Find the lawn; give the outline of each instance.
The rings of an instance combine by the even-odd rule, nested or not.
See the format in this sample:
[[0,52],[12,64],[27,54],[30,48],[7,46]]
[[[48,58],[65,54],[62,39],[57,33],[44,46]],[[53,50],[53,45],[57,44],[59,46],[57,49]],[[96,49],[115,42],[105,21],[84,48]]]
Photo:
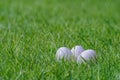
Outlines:
[[[0,80],[120,80],[120,8],[120,0],[0,0]],[[85,64],[78,64],[75,62],[66,62],[68,61],[58,62],[56,61],[55,56],[57,49],[63,46],[70,48],[70,49],[76,45],[82,45],[86,49],[94,49],[97,53],[97,63]]]

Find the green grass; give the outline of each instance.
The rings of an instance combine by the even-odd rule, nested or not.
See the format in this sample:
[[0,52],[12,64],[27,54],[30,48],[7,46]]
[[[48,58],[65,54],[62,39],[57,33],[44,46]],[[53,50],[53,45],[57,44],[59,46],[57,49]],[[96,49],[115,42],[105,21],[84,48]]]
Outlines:
[[[0,0],[0,80],[120,80],[120,11],[119,0]],[[97,64],[78,64],[75,62],[64,62],[60,63],[56,61],[55,56],[56,50],[60,47],[65,46],[71,48],[76,45],[82,45],[85,49],[89,49],[89,48],[93,49],[97,52],[98,60]]]

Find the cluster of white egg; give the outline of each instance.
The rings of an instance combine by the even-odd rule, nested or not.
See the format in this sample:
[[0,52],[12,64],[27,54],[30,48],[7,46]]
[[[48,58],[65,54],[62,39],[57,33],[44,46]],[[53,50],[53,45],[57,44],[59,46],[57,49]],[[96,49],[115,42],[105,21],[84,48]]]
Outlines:
[[56,59],[59,61],[63,59],[70,61],[73,57],[76,62],[77,60],[77,63],[82,63],[86,61],[95,60],[96,58],[96,52],[95,51],[91,49],[85,50],[84,49],[82,46],[76,46],[74,47],[70,50],[69,48],[63,47],[59,48],[56,53]]

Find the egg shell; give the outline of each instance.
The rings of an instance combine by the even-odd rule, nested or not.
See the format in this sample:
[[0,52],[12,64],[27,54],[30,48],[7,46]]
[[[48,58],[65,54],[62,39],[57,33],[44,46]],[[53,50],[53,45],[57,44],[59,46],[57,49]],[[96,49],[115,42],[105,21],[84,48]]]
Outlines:
[[91,60],[96,58],[96,52],[93,50],[92,49],[88,49],[88,50],[83,51],[79,56],[77,60],[78,63],[82,63],[82,62]]
[[78,46],[78,45],[74,47],[71,49],[71,51],[75,59],[77,59],[80,54],[84,51],[84,48],[82,46]]
[[56,53],[56,59],[59,60],[60,60],[64,58],[66,60],[70,60],[70,59],[72,55],[72,53],[70,49],[65,47],[62,47],[58,49]]

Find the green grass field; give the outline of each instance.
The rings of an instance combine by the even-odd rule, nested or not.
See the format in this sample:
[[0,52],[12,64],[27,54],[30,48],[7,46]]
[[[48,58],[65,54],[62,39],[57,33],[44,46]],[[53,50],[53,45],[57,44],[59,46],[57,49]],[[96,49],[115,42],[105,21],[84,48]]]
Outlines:
[[[120,80],[120,8],[120,0],[0,0],[0,80]],[[55,53],[59,47],[65,46],[71,49],[74,45],[82,45],[86,49],[94,49],[97,53],[97,58],[98,60],[96,64],[90,63],[92,64],[78,64],[75,62],[57,62],[55,58]]]

